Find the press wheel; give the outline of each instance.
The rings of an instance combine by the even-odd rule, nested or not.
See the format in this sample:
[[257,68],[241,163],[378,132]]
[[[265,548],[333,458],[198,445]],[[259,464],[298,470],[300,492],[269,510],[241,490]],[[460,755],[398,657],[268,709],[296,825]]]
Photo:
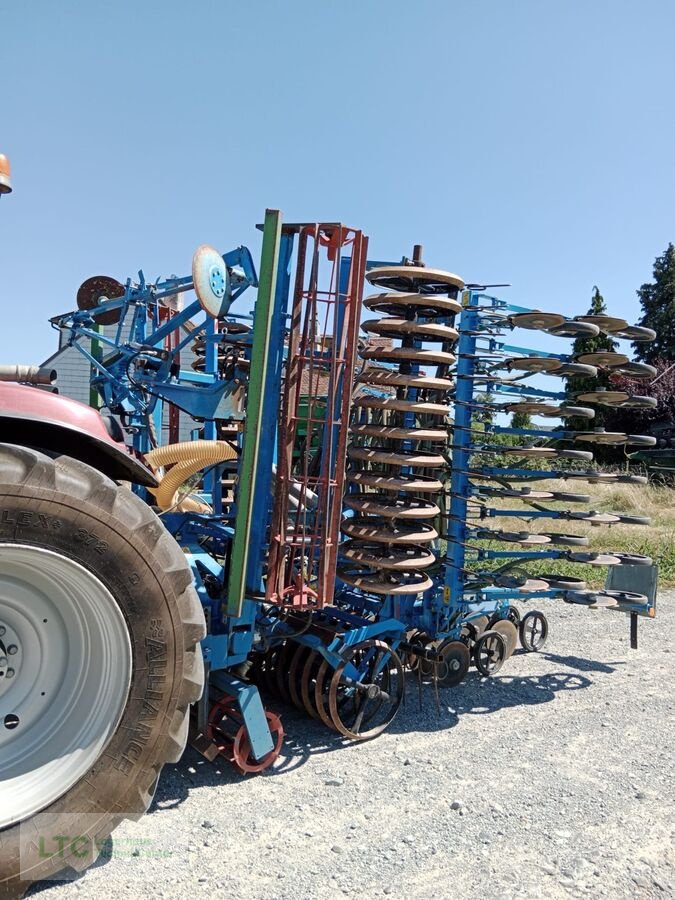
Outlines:
[[496,674],[502,666],[507,656],[507,643],[503,634],[494,630],[488,630],[479,636],[473,647],[473,655],[475,666],[482,675],[489,676]]
[[519,628],[520,643],[523,649],[527,652],[535,652],[542,649],[547,639],[549,627],[547,618],[542,612],[535,610],[530,610],[522,619]]

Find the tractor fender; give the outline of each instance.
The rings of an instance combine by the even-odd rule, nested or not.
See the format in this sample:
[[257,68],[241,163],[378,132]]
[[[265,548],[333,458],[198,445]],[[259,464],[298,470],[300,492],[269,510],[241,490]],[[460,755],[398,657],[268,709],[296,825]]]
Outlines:
[[92,466],[114,480],[123,480],[150,487],[156,486],[157,482],[153,473],[127,450],[120,427],[112,417],[106,418],[97,411],[79,402],[38,388],[10,383],[0,383],[0,442],[28,447],[71,457]]

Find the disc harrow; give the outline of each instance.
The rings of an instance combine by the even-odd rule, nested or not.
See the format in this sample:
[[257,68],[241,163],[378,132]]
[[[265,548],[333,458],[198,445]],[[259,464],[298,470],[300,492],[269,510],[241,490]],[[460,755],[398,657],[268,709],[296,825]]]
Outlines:
[[[342,547],[343,564],[338,573],[345,583],[376,594],[416,597],[433,583],[422,571],[436,562],[436,555],[429,548],[439,537],[437,529],[427,522],[441,513],[437,503],[416,495],[439,490],[448,468],[446,457],[448,404],[453,382],[448,371],[456,359],[452,351],[459,335],[453,323],[461,308],[458,297],[464,283],[458,276],[417,265],[373,270],[365,276],[374,287],[391,289],[365,298],[365,308],[385,316],[362,323],[366,333],[401,341],[399,347],[388,341],[366,346],[360,353],[364,363],[359,374],[348,448],[350,493],[344,498],[347,514],[342,523],[342,531],[349,539]],[[423,345],[431,343],[441,346],[429,349]],[[434,366],[433,375],[423,367]]]

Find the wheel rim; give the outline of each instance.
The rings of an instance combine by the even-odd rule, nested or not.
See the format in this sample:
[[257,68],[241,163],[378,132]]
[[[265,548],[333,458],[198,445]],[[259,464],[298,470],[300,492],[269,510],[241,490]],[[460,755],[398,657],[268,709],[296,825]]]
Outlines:
[[0,630],[5,629],[0,638],[0,754],[3,761],[0,785],[0,830],[29,817],[53,803],[88,772],[116,730],[125,707],[131,679],[132,653],[128,629],[122,612],[111,593],[97,577],[74,560],[49,550],[31,545],[0,543]]

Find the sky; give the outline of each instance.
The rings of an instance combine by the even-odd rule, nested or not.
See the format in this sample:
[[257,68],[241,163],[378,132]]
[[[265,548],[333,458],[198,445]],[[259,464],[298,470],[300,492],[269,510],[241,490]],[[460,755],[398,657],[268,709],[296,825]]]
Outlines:
[[286,221],[342,221],[369,234],[371,259],[398,259],[421,242],[427,265],[456,272],[469,282],[510,282],[500,295],[518,304],[575,315],[586,311],[594,284],[600,287],[611,313],[635,321],[640,313],[635,290],[651,278],[653,261],[675,237],[675,118],[673,114],[675,5],[671,0],[330,0],[114,0],[0,0],[0,150],[11,158],[14,192],[0,200],[0,362],[37,364],[56,348],[48,317],[75,307],[76,287],[91,274],[109,274],[121,280],[143,268],[147,277],[189,273],[192,252],[202,242],[227,250],[246,243],[257,258],[261,240],[255,228],[267,207],[281,208]]

